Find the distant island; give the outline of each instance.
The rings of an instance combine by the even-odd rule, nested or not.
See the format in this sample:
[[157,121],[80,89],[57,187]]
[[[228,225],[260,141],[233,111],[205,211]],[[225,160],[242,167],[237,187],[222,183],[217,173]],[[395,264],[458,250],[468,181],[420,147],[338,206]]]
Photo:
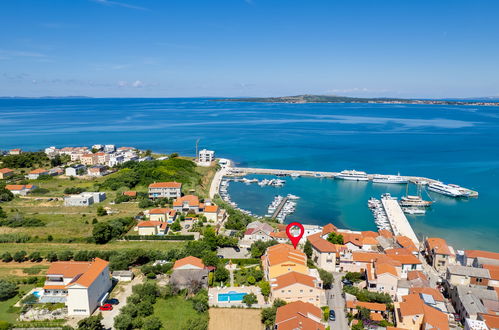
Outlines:
[[473,100],[453,100],[431,99],[414,99],[392,98],[366,98],[326,95],[299,95],[295,96],[273,97],[259,97],[237,98],[217,99],[214,101],[245,102],[278,103],[366,103],[389,104],[421,104],[444,105],[463,105],[486,106],[499,106],[499,102],[487,99]]

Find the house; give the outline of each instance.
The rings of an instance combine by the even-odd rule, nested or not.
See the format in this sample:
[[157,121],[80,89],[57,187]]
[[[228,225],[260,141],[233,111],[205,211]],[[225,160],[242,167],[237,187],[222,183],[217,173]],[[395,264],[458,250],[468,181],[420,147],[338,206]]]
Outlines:
[[499,265],[499,253],[479,250],[464,250],[464,265],[468,266],[479,267],[483,264]]
[[218,206],[213,204],[209,205],[207,205],[206,202],[203,210],[203,214],[209,222],[217,222],[219,217],[219,208]]
[[198,156],[198,164],[202,166],[209,166],[211,162],[213,162],[215,159],[215,152],[211,150],[203,149],[199,151]]
[[348,313],[355,315],[358,311],[359,308],[364,308],[368,309],[371,313],[371,319],[375,321],[379,321],[383,320],[385,315],[387,311],[387,307],[385,304],[379,303],[363,302],[355,300],[346,301],[346,309]]
[[449,324],[447,314],[443,312],[434,306],[432,296],[422,296],[418,294],[410,294],[403,297],[401,302],[394,302],[396,326],[403,329],[428,329],[449,330]]
[[354,251],[352,252],[348,252],[343,255],[340,259],[338,268],[340,272],[357,272],[364,273],[367,268],[367,265],[370,264],[377,259],[384,255],[380,253],[372,252]]
[[409,290],[409,294],[417,294],[421,297],[427,302],[433,301],[432,306],[444,312],[447,312],[447,307],[446,302],[443,295],[439,289],[430,287],[414,287]]
[[8,168],[4,168],[0,169],[0,179],[7,179],[13,176],[14,176],[14,171]]
[[106,166],[102,165],[95,165],[93,166],[88,168],[88,175],[97,177],[105,175],[107,170]]
[[141,236],[156,235],[164,235],[167,233],[168,227],[168,223],[160,221],[142,221],[137,224],[137,226],[133,229],[139,233],[137,234]]
[[96,257],[93,261],[87,262],[77,262],[73,261],[57,262],[52,263],[46,273],[46,279],[40,302],[47,303],[61,302],[65,303],[68,309],[68,315],[73,316],[90,316],[98,306],[104,303],[112,285],[108,262]]
[[134,276],[133,272],[128,270],[122,270],[120,271],[113,271],[112,274],[112,278],[118,281],[125,282],[129,282],[133,280]]
[[57,167],[50,169],[48,172],[48,174],[51,176],[58,176],[64,174],[64,169],[63,169],[59,167]]
[[341,245],[338,247],[334,244],[322,238],[320,233],[315,233],[317,234],[310,235],[307,239],[310,243],[312,247],[312,260],[316,263],[318,267],[324,269],[328,271],[336,271],[336,262],[338,250],[341,249]]
[[123,194],[125,196],[127,196],[132,198],[136,198],[137,196],[137,192],[135,191],[124,191]]
[[35,185],[7,185],[6,184],[5,189],[10,190],[12,194],[17,195],[25,196],[26,195],[33,190],[37,188]]
[[404,248],[408,250],[413,254],[417,256],[419,254],[419,250],[418,249],[414,243],[413,240],[406,236],[404,236],[398,235],[400,236],[395,236],[395,239],[398,245],[400,245],[401,248]]
[[269,241],[274,239],[271,234],[274,230],[274,228],[268,224],[259,221],[255,221],[248,224],[242,240],[240,245],[244,247],[250,247],[252,243],[253,243],[259,240],[264,242]]
[[200,211],[200,203],[198,197],[194,195],[186,195],[176,199],[173,203],[173,207],[175,211],[182,213],[188,213],[192,212],[197,213]]
[[107,163],[108,166],[110,167],[114,167],[121,164],[125,162],[125,156],[123,155],[115,154],[111,154],[110,156],[109,154],[109,159]]
[[290,272],[296,272],[307,275],[309,272],[307,265],[307,257],[303,252],[294,249],[293,246],[286,244],[278,244],[267,248],[266,252],[262,257],[262,263],[265,276],[267,280],[271,279]]
[[483,268],[488,270],[489,272],[490,277],[488,283],[488,287],[491,288],[499,288],[499,265],[493,265],[483,264],[482,267]]
[[321,309],[312,304],[300,301],[294,301],[278,308],[277,309],[275,317],[275,323],[274,330],[289,330],[293,329],[314,330],[325,330],[325,326],[323,323],[323,313]]
[[377,261],[367,265],[366,274],[366,284],[369,291],[384,293],[388,294],[394,300],[397,294],[398,282],[400,278],[397,270],[395,266],[389,263],[381,261]]
[[49,173],[47,170],[43,169],[37,169],[30,171],[27,177],[28,177],[28,179],[34,180],[38,179],[41,175],[49,175]]
[[115,145],[114,145],[108,144],[110,145],[105,145],[104,148],[103,147],[105,153],[111,153],[115,152],[116,148]]
[[16,148],[18,149],[10,149],[9,152],[10,155],[20,155],[22,153],[22,149]]
[[470,285],[483,286],[487,287],[489,282],[490,276],[489,270],[485,268],[480,268],[470,267],[458,265],[449,265],[447,268],[446,279],[449,285]]
[[445,272],[448,265],[453,262],[454,257],[455,259],[455,254],[447,244],[445,240],[441,238],[427,238],[425,242],[425,249],[426,255],[431,266],[441,273]]
[[94,154],[94,157],[96,157],[95,164],[104,165],[105,165],[108,163],[109,159],[109,154],[102,152],[98,152]]
[[283,231],[273,232],[271,232],[270,235],[272,239],[277,241],[278,243],[289,244],[290,242],[289,238],[285,230],[281,230]]
[[270,283],[271,291],[270,297],[272,302],[276,299],[281,299],[287,302],[300,301],[310,303],[318,307],[324,305],[325,301],[324,291],[322,289],[322,283],[319,278],[292,271],[276,277],[276,278],[271,279]]
[[423,266],[421,261],[407,249],[393,249],[397,251],[394,253],[387,252],[387,257],[400,266],[400,274],[401,278],[407,278],[408,272],[417,270],[419,271],[423,270]]
[[188,257],[177,260],[174,264],[173,268],[173,272],[170,279],[170,283],[174,286],[178,288],[192,288],[196,286],[204,287],[208,287],[208,276],[209,270],[204,264],[201,259],[192,256],[188,256]]
[[104,201],[106,199],[106,195],[105,192],[83,192],[81,193],[76,195],[72,195],[64,197],[64,205],[67,206],[87,206]]
[[163,222],[172,223],[175,221],[176,215],[176,211],[172,209],[168,208],[157,208],[149,210],[148,215],[149,220],[154,221],[158,221]]
[[478,314],[478,318],[481,320],[483,320],[488,328],[489,329],[499,329],[499,315],[489,314]]
[[465,320],[464,329],[467,330],[489,330],[489,328],[485,322],[486,321],[479,320],[467,319]]
[[482,287],[476,287],[464,285],[457,285],[449,288],[450,299],[455,310],[459,315],[462,320],[468,318],[473,319],[477,319],[479,314],[494,313],[499,315],[498,298],[498,292],[495,290],[489,290]]
[[95,157],[95,155],[91,153],[86,153],[88,154],[84,154],[79,157],[81,162],[83,165],[92,166],[97,164],[97,157]]
[[182,184],[175,182],[156,182],[158,183],[153,183],[149,185],[149,198],[179,198],[181,195],[181,190]]

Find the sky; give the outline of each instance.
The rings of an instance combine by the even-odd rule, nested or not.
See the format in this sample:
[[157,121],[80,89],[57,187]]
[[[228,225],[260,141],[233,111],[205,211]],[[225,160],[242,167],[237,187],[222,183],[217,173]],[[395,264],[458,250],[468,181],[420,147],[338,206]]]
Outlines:
[[374,96],[448,98],[499,96],[499,0],[420,0],[416,1],[354,0],[337,1],[333,0],[160,0],[17,0],[0,2],[0,96],[50,96],[135,97],[278,96],[304,94],[327,94],[370,97]]

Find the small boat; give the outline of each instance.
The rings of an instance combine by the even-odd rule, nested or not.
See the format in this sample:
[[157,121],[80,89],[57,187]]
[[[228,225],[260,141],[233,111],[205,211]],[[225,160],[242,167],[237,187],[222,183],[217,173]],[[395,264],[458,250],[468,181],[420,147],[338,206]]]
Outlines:
[[409,208],[402,208],[403,212],[408,214],[415,215],[422,215],[426,213],[426,210],[421,208],[411,207],[407,207]]
[[290,177],[291,176],[293,178],[301,177],[300,176],[300,174],[296,173],[291,173]]

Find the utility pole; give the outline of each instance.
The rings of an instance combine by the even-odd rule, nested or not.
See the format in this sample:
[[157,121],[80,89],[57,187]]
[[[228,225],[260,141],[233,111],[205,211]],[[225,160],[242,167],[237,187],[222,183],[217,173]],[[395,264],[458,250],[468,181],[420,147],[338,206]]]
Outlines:
[[195,156],[197,161],[199,156],[198,153],[198,145],[200,140],[199,137],[196,141],[196,151]]

